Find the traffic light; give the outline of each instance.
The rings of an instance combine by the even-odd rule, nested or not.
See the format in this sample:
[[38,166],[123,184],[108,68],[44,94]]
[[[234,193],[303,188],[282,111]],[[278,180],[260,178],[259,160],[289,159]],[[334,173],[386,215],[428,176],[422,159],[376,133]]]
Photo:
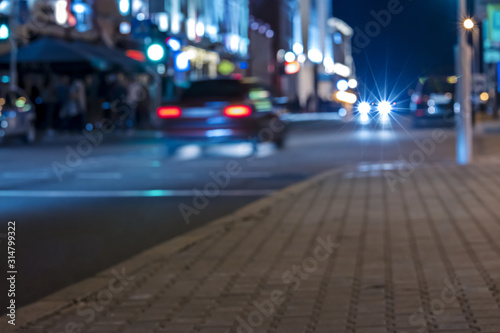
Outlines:
[[9,21],[8,17],[4,16],[0,16],[0,41],[7,40],[10,36],[10,32]]
[[159,61],[163,59],[165,55],[165,50],[163,46],[158,43],[154,43],[149,46],[147,50],[147,54],[148,58],[152,61]]
[[151,24],[149,28],[149,37],[150,43],[146,49],[146,54],[149,60],[155,62],[159,62],[165,59],[167,52],[166,46],[164,42],[165,37],[164,33],[159,31],[157,25]]

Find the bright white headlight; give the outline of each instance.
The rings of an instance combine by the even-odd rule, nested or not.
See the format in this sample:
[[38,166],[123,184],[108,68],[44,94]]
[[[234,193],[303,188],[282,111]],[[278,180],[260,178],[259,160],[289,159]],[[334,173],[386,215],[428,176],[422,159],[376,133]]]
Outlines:
[[378,111],[382,114],[388,114],[392,111],[392,107],[390,103],[386,101],[385,101],[378,103]]
[[368,114],[370,112],[371,108],[369,103],[365,102],[361,102],[358,106],[358,111],[363,114]]

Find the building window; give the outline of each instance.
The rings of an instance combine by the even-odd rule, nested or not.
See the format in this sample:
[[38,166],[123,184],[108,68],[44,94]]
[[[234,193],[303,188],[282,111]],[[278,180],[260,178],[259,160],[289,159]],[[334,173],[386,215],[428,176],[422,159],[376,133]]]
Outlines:
[[135,17],[142,17],[147,18],[149,13],[148,2],[147,0],[132,0],[132,15]]
[[89,4],[84,1],[80,0],[74,0],[72,6],[72,11],[76,21],[75,27],[78,31],[83,32],[93,29],[92,20],[92,8]]

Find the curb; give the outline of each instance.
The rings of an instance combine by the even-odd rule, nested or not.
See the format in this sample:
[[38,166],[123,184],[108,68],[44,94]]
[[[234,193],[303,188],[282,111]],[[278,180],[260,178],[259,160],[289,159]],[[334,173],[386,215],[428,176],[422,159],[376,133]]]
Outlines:
[[329,177],[339,174],[343,169],[334,169],[319,174],[309,179],[290,186],[274,193],[267,197],[255,201],[231,214],[210,222],[203,226],[167,241],[142,252],[122,262],[112,266],[91,277],[64,288],[29,305],[16,310],[16,326],[8,325],[7,320],[0,322],[0,333],[23,329],[26,325],[51,316],[60,311],[70,308],[83,301],[93,298],[100,291],[108,287],[112,269],[118,271],[125,266],[127,273],[133,275],[155,262],[169,256],[179,252],[199,242],[207,239],[220,232],[225,230],[240,221],[259,216],[274,204],[290,197],[296,196],[309,188],[316,186]]

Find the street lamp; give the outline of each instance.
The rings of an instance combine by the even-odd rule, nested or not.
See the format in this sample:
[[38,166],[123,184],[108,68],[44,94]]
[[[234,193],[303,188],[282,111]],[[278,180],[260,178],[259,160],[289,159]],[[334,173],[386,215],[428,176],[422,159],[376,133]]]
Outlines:
[[472,30],[474,28],[475,24],[473,20],[469,18],[468,18],[464,20],[463,24],[464,28],[468,30]]

